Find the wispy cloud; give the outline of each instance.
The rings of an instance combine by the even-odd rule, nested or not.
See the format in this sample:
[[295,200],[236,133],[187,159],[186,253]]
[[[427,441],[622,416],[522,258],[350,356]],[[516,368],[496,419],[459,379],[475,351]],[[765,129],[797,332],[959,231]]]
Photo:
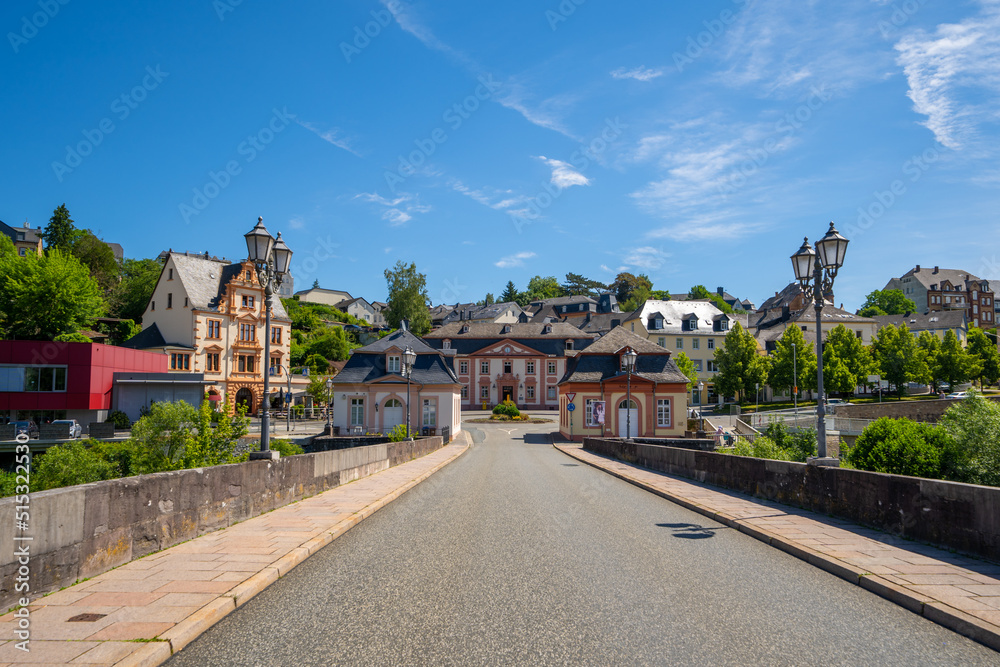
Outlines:
[[590,185],[590,180],[568,163],[560,160],[547,158],[544,156],[537,157],[552,169],[551,182],[552,184],[564,189],[574,186],[586,186]]
[[341,130],[335,127],[328,130],[322,130],[317,126],[311,123],[297,120],[298,124],[318,136],[325,141],[358,157],[363,157],[349,142],[348,140],[341,135]]
[[381,218],[386,221],[393,227],[401,226],[413,219],[413,215],[430,212],[433,208],[429,205],[421,204],[415,195],[408,193],[400,193],[393,199],[388,199],[376,193],[360,193],[352,198],[376,204],[387,209],[382,212]]
[[629,266],[635,267],[649,271],[654,271],[660,269],[671,255],[661,249],[655,248],[651,246],[646,246],[630,250],[623,259],[624,263]]
[[422,43],[429,48],[444,53],[468,69],[478,71],[478,67],[469,57],[438,39],[432,30],[420,20],[413,8],[395,0],[381,0],[381,2],[392,15],[401,29],[417,38]]
[[933,133],[937,141],[948,148],[959,149],[974,140],[977,125],[984,121],[996,121],[997,103],[1000,99],[1000,4],[994,0],[984,0],[981,14],[958,23],[939,25],[933,34],[919,31],[900,40],[895,46],[898,64],[903,67],[909,86],[908,95],[913,102],[915,112],[928,117],[922,124]]
[[640,66],[632,69],[619,68],[611,72],[611,76],[616,79],[633,79],[644,82],[650,81],[665,74],[662,68],[656,69],[647,68]]
[[304,228],[306,222],[300,217],[297,216],[290,219],[288,224],[291,229],[296,229],[296,230]]
[[521,267],[524,266],[524,260],[530,259],[535,257],[536,253],[527,251],[501,258],[501,259],[494,263],[496,267],[503,268]]
[[502,190],[486,187],[478,189],[473,189],[467,186],[461,181],[453,178],[448,184],[452,189],[474,200],[483,205],[495,210],[506,210],[512,207],[524,204],[528,198],[520,195],[515,195],[513,191],[508,189]]

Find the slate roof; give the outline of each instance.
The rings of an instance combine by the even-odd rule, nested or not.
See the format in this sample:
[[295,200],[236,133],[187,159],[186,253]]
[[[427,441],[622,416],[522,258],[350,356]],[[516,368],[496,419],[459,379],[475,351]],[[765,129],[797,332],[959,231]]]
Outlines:
[[134,336],[121,343],[120,347],[140,350],[145,349],[169,347],[173,347],[189,349],[194,349],[192,346],[175,343],[167,343],[163,337],[156,323],[145,328]]
[[[825,305],[822,310],[820,319],[824,322],[834,322],[847,324],[864,323],[871,323],[875,321],[871,318],[861,316],[831,305]],[[815,311],[813,307],[809,307],[797,312],[791,313],[789,319],[792,322],[804,321],[808,323],[815,322]]]
[[[584,332],[595,334],[604,334],[612,330],[616,326],[620,326],[622,322],[632,319],[635,314],[639,310],[632,313],[625,313],[619,312],[592,314],[589,318],[579,324],[579,329]],[[618,324],[614,326],[611,323],[617,319]]]
[[[222,299],[227,284],[243,271],[243,263],[234,263],[228,264],[201,256],[195,256],[176,253],[170,253],[177,275],[183,286],[189,299],[190,307],[201,310],[217,310]],[[288,320],[289,318],[279,298],[273,298],[272,303],[272,319]]]
[[[458,321],[446,324],[425,335],[425,339],[454,339],[466,338],[491,339],[514,338],[523,339],[536,338],[565,340],[569,338],[578,339],[590,339],[591,335],[583,332],[577,327],[565,322],[557,322],[551,323],[551,333],[545,333],[545,323],[514,323],[510,324],[492,323],[475,323]],[[470,330],[466,333],[461,333],[464,326],[468,326]],[[503,333],[505,327],[510,327],[510,333]]]
[[574,296],[559,297],[534,301],[530,304],[533,306],[541,305],[542,307],[547,306],[556,306],[580,303],[591,303],[597,305],[598,301],[585,295],[572,295]]
[[[638,319],[651,335],[689,335],[712,336],[724,335],[727,331],[715,329],[715,322],[726,318],[730,323],[739,322],[745,327],[746,316],[724,314],[713,302],[707,300],[669,301],[651,299],[646,301],[641,307],[627,317],[624,321],[629,322]],[[683,328],[683,322],[693,316],[698,320],[698,329],[691,330]],[[663,329],[649,329],[649,320],[659,315],[663,322]]]
[[957,329],[967,329],[967,313],[966,309],[946,311],[931,311],[927,313],[910,313],[903,315],[896,315],[874,316],[870,318],[877,323],[879,328],[889,325],[898,326],[905,323],[910,331]]
[[939,290],[942,282],[946,280],[953,285],[966,289],[966,281],[983,282],[981,279],[967,271],[963,270],[921,267],[915,267],[899,278],[911,277],[919,282],[925,287],[930,289],[931,285],[937,285]]
[[386,336],[366,346],[354,350],[354,354],[363,353],[383,353],[393,347],[397,347],[403,350],[408,344],[416,354],[431,353],[437,354],[437,350],[428,345],[424,340],[407,330],[399,329]]
[[685,384],[689,381],[670,357],[670,351],[621,327],[617,327],[567,362],[567,371],[558,384],[565,384],[575,382],[599,382],[623,375],[617,352],[626,347],[630,347],[637,353],[636,368],[633,374],[657,383],[681,383]]
[[409,345],[417,355],[410,382],[421,384],[458,384],[458,379],[451,366],[450,361],[411,332],[399,329],[396,332],[362,348],[355,349],[343,368],[334,378],[334,385],[343,384],[369,383],[391,375],[390,381],[406,384],[406,378],[397,373],[387,373],[386,366],[385,352],[393,347],[402,349]]

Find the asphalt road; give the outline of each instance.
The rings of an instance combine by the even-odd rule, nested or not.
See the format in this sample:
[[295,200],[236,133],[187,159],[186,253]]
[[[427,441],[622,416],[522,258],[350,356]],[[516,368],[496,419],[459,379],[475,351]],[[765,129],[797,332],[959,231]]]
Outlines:
[[461,458],[362,523],[292,571],[175,656],[170,667],[217,665],[555,665],[559,664],[780,665],[999,665],[1000,655],[784,553],[580,463],[553,449],[544,433],[552,426],[471,426],[476,444]]

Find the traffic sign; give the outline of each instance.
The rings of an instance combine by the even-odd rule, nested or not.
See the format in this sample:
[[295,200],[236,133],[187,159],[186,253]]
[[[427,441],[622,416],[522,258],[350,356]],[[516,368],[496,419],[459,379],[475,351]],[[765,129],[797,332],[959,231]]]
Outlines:
[[567,409],[570,413],[571,412],[575,411],[575,405],[574,403],[571,403],[567,404]]
[[569,403],[573,402],[575,398],[575,392],[571,393],[567,392],[566,396]]

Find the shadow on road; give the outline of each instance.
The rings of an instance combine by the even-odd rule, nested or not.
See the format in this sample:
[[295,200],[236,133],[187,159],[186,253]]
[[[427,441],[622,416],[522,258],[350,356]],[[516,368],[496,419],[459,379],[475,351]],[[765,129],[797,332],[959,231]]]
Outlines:
[[665,527],[673,529],[673,537],[685,539],[705,539],[715,537],[715,531],[726,527],[713,528],[709,528],[693,524],[680,523],[676,524],[664,523],[658,523],[657,527]]
[[526,444],[542,444],[549,445],[552,443],[550,434],[538,433],[526,433],[523,437],[523,442]]

